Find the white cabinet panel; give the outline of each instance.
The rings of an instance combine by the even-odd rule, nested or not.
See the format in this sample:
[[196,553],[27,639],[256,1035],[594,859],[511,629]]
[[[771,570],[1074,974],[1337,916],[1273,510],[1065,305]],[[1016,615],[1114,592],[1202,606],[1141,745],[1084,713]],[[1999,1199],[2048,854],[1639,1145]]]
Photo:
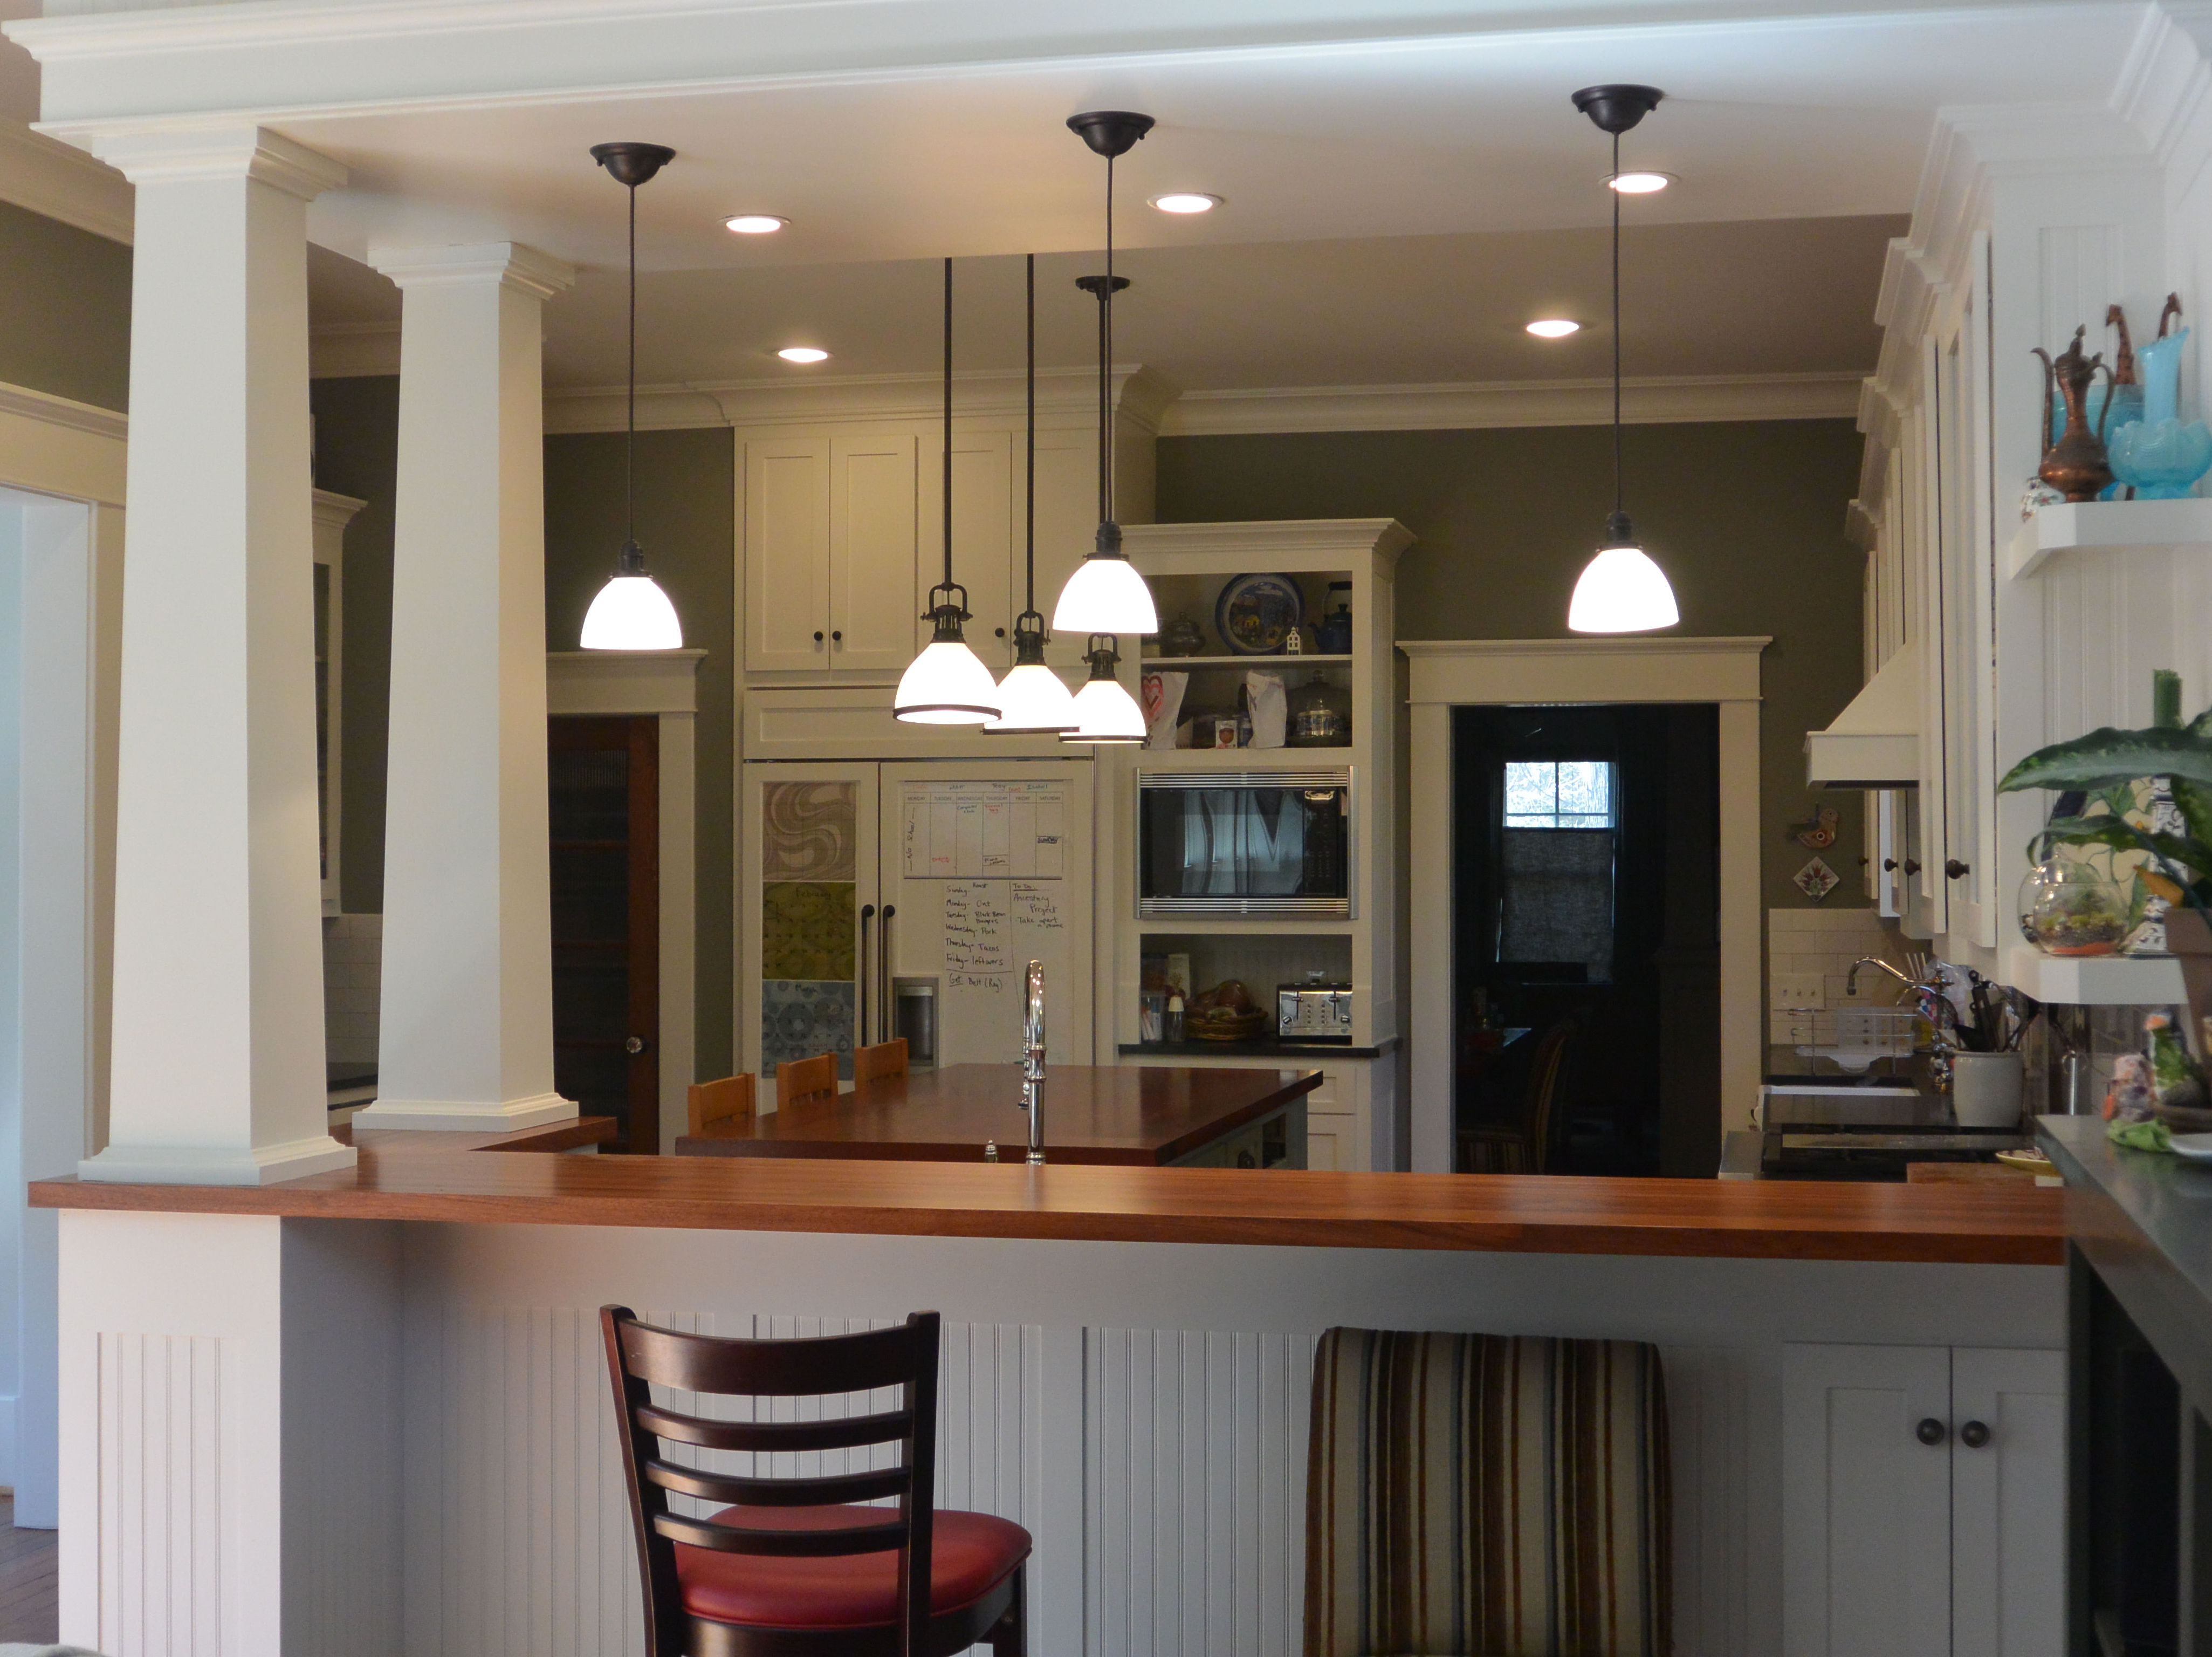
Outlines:
[[[1018,505],[1012,476],[1017,441],[1007,432],[956,432],[953,448],[953,580],[966,589],[972,618],[964,627],[968,643],[996,678],[1012,667],[1012,624],[1019,607],[1018,582],[1020,549],[1015,518]],[[908,653],[918,651],[933,637],[931,625],[919,618],[930,588],[943,579],[943,454],[940,442],[924,446],[919,483],[920,524],[915,585],[916,602],[908,626]]]
[[761,672],[813,669],[829,663],[826,635],[830,628],[830,446],[829,440],[797,438],[747,442],[744,446],[744,574],[747,668]]
[[[1953,1445],[1954,1657],[2058,1657],[2064,1646],[2065,1356],[2059,1352],[1960,1349],[1953,1354],[1952,1404]],[[1987,1429],[1987,1440],[1977,1445],[1974,1422]]]
[[[1784,1354],[1784,1567],[1785,1649],[1790,1657],[1944,1657],[1950,1648],[1950,1353],[1944,1348],[1792,1345]],[[1945,1424],[1945,1439],[1933,1446],[1922,1443],[1916,1429],[1929,1419]]]
[[1307,1121],[1307,1167],[1310,1169],[1347,1172],[1358,1170],[1355,1157],[1356,1118],[1349,1114],[1309,1111]]
[[[1036,456],[1036,606],[1048,631],[1060,593],[1074,570],[1094,546],[1097,529],[1097,449],[1094,434],[1077,431],[1039,433]],[[1055,634],[1048,647],[1048,660],[1056,665],[1073,665],[1083,661],[1086,637]],[[1012,555],[1017,613],[1019,610],[1025,525],[1017,524]]]
[[875,436],[836,437],[830,443],[831,489],[826,603],[831,636],[826,664],[833,668],[902,672],[915,653],[915,620],[922,603],[916,581],[916,442],[912,434],[893,433]]

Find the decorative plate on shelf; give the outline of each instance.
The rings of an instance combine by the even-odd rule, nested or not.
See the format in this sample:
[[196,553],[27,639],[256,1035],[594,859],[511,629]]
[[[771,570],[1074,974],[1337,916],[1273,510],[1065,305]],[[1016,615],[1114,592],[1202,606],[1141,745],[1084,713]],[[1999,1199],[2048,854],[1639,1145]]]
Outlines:
[[1279,574],[1245,574],[1234,576],[1221,592],[1215,611],[1216,631],[1231,654],[1250,655],[1281,654],[1289,636],[1304,618],[1302,591],[1291,576]]

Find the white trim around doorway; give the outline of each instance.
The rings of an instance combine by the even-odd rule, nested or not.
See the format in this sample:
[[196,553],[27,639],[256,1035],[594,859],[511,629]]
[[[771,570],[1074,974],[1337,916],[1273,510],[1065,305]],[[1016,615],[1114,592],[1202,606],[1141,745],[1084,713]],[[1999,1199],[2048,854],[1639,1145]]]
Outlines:
[[547,654],[548,716],[659,716],[659,1135],[661,1154],[672,1154],[676,1138],[685,1130],[687,1091],[696,1071],[696,671],[706,650],[644,652],[599,651],[554,652]]
[[[1724,1122],[1750,1110],[1762,1075],[1760,883],[1759,848],[1760,655],[1771,638],[1746,637],[1400,641],[1410,664],[1410,890],[1428,894],[1451,892],[1451,708],[1460,705],[1531,704],[1715,703],[1719,710],[1721,1108]],[[1448,903],[1423,902],[1410,906],[1410,1101],[1412,1167],[1417,1172],[1452,1170],[1452,920]]]

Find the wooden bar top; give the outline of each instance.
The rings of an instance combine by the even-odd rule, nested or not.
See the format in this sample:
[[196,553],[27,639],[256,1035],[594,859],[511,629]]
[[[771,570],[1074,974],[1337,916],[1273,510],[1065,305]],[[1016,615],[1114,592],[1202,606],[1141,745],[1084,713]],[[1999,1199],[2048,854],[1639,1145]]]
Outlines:
[[796,1159],[557,1154],[540,1148],[590,1130],[564,1124],[560,1130],[503,1136],[362,1131],[357,1167],[256,1188],[38,1181],[28,1187],[33,1207],[379,1220],[1531,1252],[2057,1265],[2063,1260],[2069,1193],[2048,1188],[1315,1172]]
[[[870,1082],[839,1097],[712,1125],[708,1133],[678,1139],[678,1154],[982,1162],[987,1142],[997,1145],[1000,1160],[1024,1161],[1029,1125],[1021,1101],[1021,1069],[1016,1064],[963,1064]],[[1315,1090],[1321,1073],[1297,1069],[1048,1066],[1043,1089],[1043,1136],[1048,1163],[1164,1167]]]

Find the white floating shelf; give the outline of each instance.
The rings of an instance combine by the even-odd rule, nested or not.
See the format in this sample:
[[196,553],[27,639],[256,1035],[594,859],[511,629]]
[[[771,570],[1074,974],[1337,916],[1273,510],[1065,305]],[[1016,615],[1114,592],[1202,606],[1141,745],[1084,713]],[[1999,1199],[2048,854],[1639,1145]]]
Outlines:
[[2200,545],[2212,550],[2212,499],[2191,497],[2176,500],[2073,503],[2043,507],[2019,527],[2008,547],[2008,569],[2015,579],[2036,573],[2055,556],[2071,551]]
[[2009,949],[2006,960],[2007,982],[2039,1001],[2057,1004],[2167,1006],[2184,1003],[2186,998],[2179,962],[2170,957],[2094,956],[2058,958],[2022,944]]
[[1304,655],[1234,655],[1139,658],[1140,666],[1146,668],[1176,669],[1255,668],[1347,665],[1355,659],[1350,655],[1311,653]]

